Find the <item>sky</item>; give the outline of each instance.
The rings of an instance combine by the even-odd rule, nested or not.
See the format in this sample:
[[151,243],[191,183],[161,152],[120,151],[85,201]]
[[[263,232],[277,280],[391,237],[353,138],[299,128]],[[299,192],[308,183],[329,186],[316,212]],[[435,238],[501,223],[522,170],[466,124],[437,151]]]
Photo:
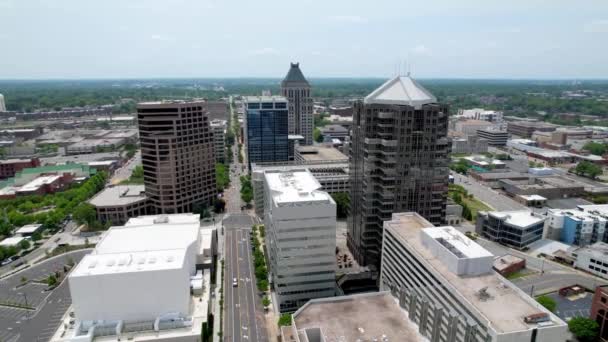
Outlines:
[[0,0],[0,79],[212,77],[284,77],[291,61],[298,61],[307,77],[391,77],[408,69],[417,78],[601,78],[608,79],[608,0],[479,0],[365,0],[100,0]]

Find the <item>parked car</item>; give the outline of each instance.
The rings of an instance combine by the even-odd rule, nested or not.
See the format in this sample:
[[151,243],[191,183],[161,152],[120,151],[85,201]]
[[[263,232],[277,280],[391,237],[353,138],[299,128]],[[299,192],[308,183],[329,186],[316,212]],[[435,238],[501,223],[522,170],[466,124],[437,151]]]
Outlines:
[[237,287],[238,285],[238,280],[237,278],[233,278],[233,287]]

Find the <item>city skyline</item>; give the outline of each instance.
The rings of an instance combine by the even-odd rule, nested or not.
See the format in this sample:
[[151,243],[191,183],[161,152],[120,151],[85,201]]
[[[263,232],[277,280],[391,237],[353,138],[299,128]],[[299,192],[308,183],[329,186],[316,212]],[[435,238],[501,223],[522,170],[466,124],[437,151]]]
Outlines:
[[[593,6],[582,6],[573,12],[567,1],[513,3],[509,7],[477,1],[460,2],[457,9],[445,1],[434,1],[417,4],[384,1],[380,3],[349,2],[347,7],[342,1],[327,3],[308,1],[295,12],[290,4],[273,1],[256,4],[185,0],[173,3],[133,1],[125,4],[114,1],[86,4],[70,0],[51,2],[2,0],[0,6],[0,42],[5,53],[0,64],[3,78],[67,78],[216,77],[282,77],[285,63],[296,60],[306,66],[307,77],[390,77],[407,59],[415,78],[520,78],[533,79],[556,78],[608,78],[608,47],[598,43],[608,36],[608,3],[590,0]],[[252,16],[259,18],[256,25],[243,24]],[[25,15],[29,16],[28,25],[19,22]],[[302,18],[306,19],[306,30],[302,30]],[[295,36],[299,44],[292,44]]]

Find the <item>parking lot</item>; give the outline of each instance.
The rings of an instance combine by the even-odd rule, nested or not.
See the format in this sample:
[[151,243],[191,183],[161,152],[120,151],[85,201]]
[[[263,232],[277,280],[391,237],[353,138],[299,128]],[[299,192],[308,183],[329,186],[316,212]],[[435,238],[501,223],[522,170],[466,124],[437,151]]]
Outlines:
[[556,301],[556,307],[555,314],[564,320],[568,320],[575,317],[590,317],[590,310],[592,302],[593,297],[593,293],[587,292],[581,295],[569,298],[561,296],[557,293],[553,293],[546,295]]
[[[79,250],[41,262],[25,270],[0,280],[0,342],[17,342],[48,341],[56,329],[63,315],[71,304],[68,282],[64,281],[53,290],[49,290],[46,284],[37,282],[37,280],[43,280],[56,271],[64,272],[64,264],[77,263],[91,250]],[[26,306],[31,309],[14,308],[6,305],[12,305],[16,304]]]

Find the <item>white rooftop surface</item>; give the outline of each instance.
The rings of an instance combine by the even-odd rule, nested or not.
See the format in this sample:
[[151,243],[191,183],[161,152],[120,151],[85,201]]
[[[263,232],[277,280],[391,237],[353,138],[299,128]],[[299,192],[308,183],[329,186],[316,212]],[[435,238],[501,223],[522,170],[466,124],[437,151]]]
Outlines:
[[91,166],[100,166],[113,165],[111,164],[118,162],[115,160],[108,160],[104,161],[94,161],[88,162],[88,165]]
[[[153,216],[144,216],[130,219],[125,226],[113,227],[109,229],[97,244],[95,249],[98,254],[104,254],[160,250],[185,249],[198,238],[200,223],[198,219],[199,215],[189,214],[182,214],[196,218],[195,222],[183,220],[186,218],[174,217],[183,215],[168,215],[169,219],[169,223],[153,223],[153,219],[163,215]],[[182,219],[182,222],[170,222],[175,221]]]
[[23,226],[16,231],[17,234],[31,234],[37,231],[42,225],[43,224],[29,224]]
[[70,277],[89,276],[94,275],[124,273],[128,273],[174,269],[179,269],[183,267],[185,256],[185,249],[174,249],[172,250],[166,250],[144,251],[129,253],[91,254],[85,256],[70,275]]
[[[421,260],[429,264],[431,268],[443,278],[448,285],[447,290],[457,296],[462,297],[476,310],[476,314],[490,322],[491,326],[499,332],[515,332],[536,328],[536,324],[527,325],[524,321],[524,317],[541,312],[547,312],[530,297],[493,271],[485,275],[461,277],[453,273],[434,255],[422,244],[420,229],[433,226],[417,214],[411,213],[393,214],[393,221],[385,221],[385,229],[391,229],[400,238],[401,242],[413,249],[419,254]],[[483,287],[491,297],[483,300],[479,298],[478,293]],[[552,315],[551,318],[562,324],[560,320]]]
[[494,217],[502,219],[506,219],[505,222],[516,227],[524,228],[540,222],[544,221],[544,217],[532,216],[533,212],[523,210],[525,211],[517,211],[489,212],[488,214]]
[[16,194],[16,191],[19,190],[19,187],[8,186],[1,189],[0,190],[0,196],[12,195]]
[[608,204],[600,204],[596,205],[579,205],[578,208],[579,208],[585,212],[587,212],[596,211],[604,214],[608,214]]
[[284,203],[322,201],[330,201],[332,197],[323,191],[319,191],[321,185],[311,173],[307,171],[296,171],[292,172],[269,172],[265,174],[266,182],[273,193],[273,199],[277,204]]
[[15,236],[13,237],[5,238],[4,240],[0,241],[0,246],[10,247],[11,246],[15,246],[25,239],[24,237],[19,236]]
[[130,220],[124,225],[133,227],[136,226],[141,226],[159,224],[154,221],[166,219],[165,223],[170,224],[193,224],[200,225],[200,214],[184,213],[186,214],[160,215],[147,215],[128,219]]
[[35,191],[37,190],[44,185],[49,184],[51,184],[57,180],[61,178],[61,176],[57,175],[52,175],[48,176],[44,176],[38,177],[35,179],[27,183],[21,187],[20,187],[18,191],[23,192]]
[[527,254],[538,257],[541,253],[547,255],[552,255],[556,252],[560,250],[564,251],[568,251],[572,246],[558,241],[547,239],[542,239],[532,243],[528,246],[529,250]]
[[407,105],[418,108],[426,104],[437,103],[437,99],[427,90],[410,77],[408,76],[398,76],[389,80],[364,98],[364,103],[369,104]]
[[97,207],[112,206],[122,206],[138,202],[146,199],[145,190],[145,185],[120,185],[118,186],[110,187],[106,188],[91,199],[89,203]]
[[539,195],[534,194],[532,195],[521,195],[519,196],[526,200],[546,200],[548,199],[544,197]]
[[493,255],[484,248],[467,237],[453,227],[449,226],[444,226],[442,227],[425,228],[421,230],[430,237],[436,240],[442,238],[447,241],[467,258],[472,258],[489,257]]

